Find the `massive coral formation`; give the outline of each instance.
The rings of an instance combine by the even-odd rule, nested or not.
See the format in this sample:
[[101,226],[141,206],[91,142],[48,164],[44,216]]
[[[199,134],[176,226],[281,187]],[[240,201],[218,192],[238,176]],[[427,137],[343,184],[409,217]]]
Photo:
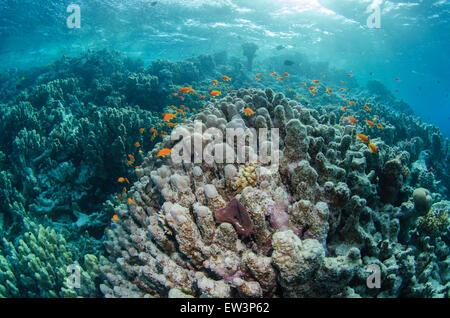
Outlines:
[[[130,206],[121,205],[115,210],[123,220],[107,231],[107,250],[111,255],[101,268],[107,279],[100,289],[108,297],[164,297],[168,296],[205,297],[350,297],[449,296],[447,269],[448,260],[448,225],[443,221],[447,217],[441,204],[428,214],[413,204],[412,190],[407,177],[403,172],[408,165],[409,156],[392,148],[381,139],[373,140],[380,151],[373,153],[354,137],[359,127],[340,125],[329,111],[309,109],[271,90],[239,89],[221,99],[209,103],[205,110],[184,123],[184,129],[192,133],[192,138],[205,144],[210,140],[207,134],[194,133],[194,119],[202,121],[203,129],[216,128],[224,132],[226,128],[268,127],[281,129],[280,164],[259,163],[254,170],[253,183],[237,189],[230,180],[238,177],[239,164],[196,164],[159,158],[155,155],[159,149],[173,146],[175,142],[166,137],[146,158],[138,180],[131,191],[136,203]],[[382,278],[382,289],[369,289],[366,284],[368,265],[380,266]],[[255,110],[256,120],[240,117],[241,109],[248,106]],[[215,140],[217,149],[239,149],[225,139]],[[426,240],[419,234],[421,230],[437,233]],[[244,232],[243,217],[249,217],[252,224]],[[247,153],[259,153],[250,145],[245,148]],[[409,216],[413,219],[403,228],[403,220]],[[268,139],[266,148],[275,140]]]

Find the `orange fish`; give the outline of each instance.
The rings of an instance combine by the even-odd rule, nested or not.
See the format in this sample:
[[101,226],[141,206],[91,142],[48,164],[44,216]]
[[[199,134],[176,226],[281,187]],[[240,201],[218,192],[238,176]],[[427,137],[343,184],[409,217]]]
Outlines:
[[222,80],[227,81],[231,81],[231,78],[225,75],[223,75],[222,78]]
[[196,112],[197,111],[196,108],[191,109],[194,111],[192,112]]
[[195,91],[191,88],[193,87],[185,87],[181,88],[178,92],[179,94],[188,93],[194,92]]
[[251,108],[247,107],[248,108],[243,109],[244,115],[249,116],[254,115],[255,113]]
[[384,129],[384,128],[381,123],[380,124],[378,121],[377,126],[379,129]]
[[212,90],[214,91],[211,91],[209,95],[213,97],[215,97],[222,94],[221,93],[221,92],[216,90]]
[[288,77],[291,75],[287,72],[286,72],[282,74],[284,75],[282,76]]
[[[171,120],[177,117],[176,116],[175,114],[168,113],[164,113],[163,116],[163,122],[164,120],[166,122]],[[160,126],[162,126],[161,124]]]
[[378,117],[376,115],[373,119],[374,122],[378,120]]
[[139,131],[141,134],[144,133],[145,129],[144,128],[140,128]]
[[117,181],[120,183],[124,183],[125,182],[125,178],[123,177],[119,177]]
[[135,169],[140,169],[140,166],[136,166]]
[[144,152],[141,150],[139,150],[138,153],[142,154]]
[[129,199],[127,200],[128,204],[133,204],[134,202],[135,201],[131,198],[127,198]]
[[353,75],[351,74],[346,75],[349,77],[353,77]]
[[277,78],[279,81],[283,81],[284,79],[284,77],[279,77]]
[[369,120],[365,120],[366,124],[370,127],[373,128],[374,127],[374,123],[373,122]]
[[274,72],[269,75],[273,76],[278,76],[278,73]]
[[367,143],[369,142],[369,139],[366,135],[362,134],[357,134],[356,137],[358,137],[362,142]]
[[127,161],[127,165],[130,165],[128,166],[133,165],[134,162],[132,161]]
[[172,127],[177,125],[180,123],[169,123],[171,122],[167,123],[167,125],[168,127]]
[[137,142],[133,145],[135,145],[136,148],[137,146],[137,148],[141,146],[139,142]]
[[135,159],[133,155],[129,154],[128,153],[128,158],[129,156],[130,160],[135,161]]
[[355,119],[357,118],[351,117],[346,117],[343,119],[346,119],[352,123],[352,124],[356,124],[359,122]]
[[175,110],[179,113],[184,114],[184,111],[181,109],[180,109]]
[[216,86],[219,82],[216,80],[211,81],[213,82],[213,86]]
[[257,73],[257,76],[260,77],[262,76],[262,73]]
[[122,195],[120,193],[116,198],[117,201],[120,201],[122,199]]
[[366,105],[363,106],[366,111],[371,111],[371,108]]
[[172,150],[167,148],[163,148],[165,149],[160,150],[157,155],[157,156],[164,157],[168,155],[172,152]]
[[260,81],[262,79],[258,78],[254,78],[254,81]]
[[345,91],[345,88],[340,88],[340,91],[343,92]]
[[114,221],[118,221],[119,220],[119,216],[117,215],[113,215],[112,220]]
[[312,83],[316,84],[320,82],[319,80],[313,80]]
[[177,93],[176,93],[171,94],[175,97],[179,94]]
[[175,105],[171,105],[170,107],[171,109],[175,109],[176,108]]
[[356,104],[352,101],[349,101],[350,106],[351,105],[352,105]]
[[370,142],[368,145],[372,153],[377,153],[378,151],[377,147],[372,143]]
[[307,84],[303,82],[300,84],[303,86],[307,86]]
[[347,110],[347,106],[345,106],[340,109],[345,112]]
[[332,93],[332,89],[330,88],[326,88],[327,93],[331,94]]
[[129,180],[125,177],[126,178],[124,178],[128,185],[129,184],[130,184]]
[[179,96],[179,99],[182,101],[184,101],[185,98],[183,96]]
[[294,98],[298,99],[300,98],[296,95],[293,95]]

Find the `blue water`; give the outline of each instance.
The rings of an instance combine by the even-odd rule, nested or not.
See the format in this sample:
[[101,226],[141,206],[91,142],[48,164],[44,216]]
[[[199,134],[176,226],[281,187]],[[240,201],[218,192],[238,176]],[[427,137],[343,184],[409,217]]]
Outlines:
[[[0,4],[0,70],[37,66],[51,62],[65,54],[73,56],[90,49],[113,48],[142,59],[148,64],[159,57],[176,61],[191,56],[225,50],[231,55],[241,55],[240,45],[246,41],[255,41],[260,47],[255,63],[278,53],[301,52],[314,61],[330,62],[330,66],[355,71],[355,77],[362,86],[369,79],[380,80],[401,99],[407,102],[424,121],[437,125],[445,135],[450,136],[450,82],[449,39],[450,33],[450,2],[446,0],[384,1],[354,0],[258,0],[254,1],[236,0],[170,0],[152,1],[142,0],[114,1],[110,0],[42,1],[23,0],[18,2],[2,0]],[[81,29],[69,29],[66,25],[67,14],[66,7],[73,3],[79,4],[81,11]],[[372,12],[369,6],[380,6],[381,28],[368,28],[367,19]],[[282,51],[275,50],[278,45],[283,45]]]

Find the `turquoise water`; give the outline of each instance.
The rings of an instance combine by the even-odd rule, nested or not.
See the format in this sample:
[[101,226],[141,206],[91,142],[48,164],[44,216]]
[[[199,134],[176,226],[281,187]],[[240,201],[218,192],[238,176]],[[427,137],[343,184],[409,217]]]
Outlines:
[[[0,297],[426,297],[449,297],[450,191],[450,0],[387,1],[383,0],[50,0],[0,0]],[[176,166],[170,154],[174,145],[167,137],[176,126],[191,125],[194,119],[213,127],[267,127],[281,130],[281,161],[271,177],[262,176],[263,164]],[[366,283],[367,268],[379,268],[383,284],[374,289]]]
[[[437,125],[445,135],[450,136],[449,61],[447,57],[450,52],[448,37],[450,33],[450,5],[448,1],[374,1],[374,6],[379,2],[381,24],[379,29],[367,27],[367,18],[374,12],[369,7],[372,1],[321,1],[317,0],[199,1],[77,1],[81,9],[81,29],[68,29],[65,22],[69,14],[65,10],[72,1],[45,1],[37,6],[35,0],[13,2],[1,1],[0,32],[0,56],[2,61],[1,70],[42,65],[53,61],[64,54],[75,55],[89,49],[110,48],[125,52],[129,55],[143,59],[147,64],[158,58],[178,61],[191,56],[225,50],[230,54],[240,55],[240,45],[246,41],[254,41],[260,46],[256,63],[279,53],[300,52],[314,61],[328,62],[332,66],[347,70],[355,70],[358,81],[363,85],[369,79],[379,79],[398,97],[410,104],[416,113],[426,121]],[[280,45],[287,47],[281,51],[274,49]]]

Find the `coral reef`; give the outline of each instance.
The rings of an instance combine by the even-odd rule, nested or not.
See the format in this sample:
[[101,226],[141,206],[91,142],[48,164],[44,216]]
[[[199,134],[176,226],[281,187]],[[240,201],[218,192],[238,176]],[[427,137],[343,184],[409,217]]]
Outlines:
[[[402,297],[449,297],[447,266],[449,254],[446,246],[448,223],[444,203],[437,205],[427,215],[423,205],[428,206],[430,193],[419,189],[413,196],[409,175],[409,156],[379,139],[373,139],[379,151],[375,154],[355,138],[358,127],[339,127],[333,122],[332,115],[324,110],[309,109],[270,90],[239,89],[220,100],[209,102],[204,111],[184,122],[183,129],[190,132],[193,139],[206,144],[209,140],[207,129],[217,129],[224,134],[226,128],[268,127],[279,129],[282,137],[279,150],[280,164],[258,163],[250,173],[252,182],[247,182],[242,173],[248,169],[244,164],[197,164],[156,157],[158,149],[174,147],[175,142],[168,137],[158,144],[145,160],[139,179],[130,191],[135,204],[118,206],[115,211],[123,219],[107,232],[106,247],[110,255],[101,269],[107,279],[100,287],[106,297],[161,297],[185,295],[197,297]],[[371,289],[366,286],[367,268],[373,265],[380,266],[382,281],[380,289]],[[235,145],[224,138],[215,141],[216,149],[230,148],[237,152],[241,146],[247,154],[259,153],[252,145]],[[240,112],[247,104],[254,109],[256,118],[241,117]],[[202,134],[194,130],[194,119],[203,122]],[[439,233],[431,236],[420,235],[422,229]],[[267,149],[277,140],[269,139],[262,147]],[[235,187],[237,179],[245,186]],[[402,222],[406,218],[412,222]]]

